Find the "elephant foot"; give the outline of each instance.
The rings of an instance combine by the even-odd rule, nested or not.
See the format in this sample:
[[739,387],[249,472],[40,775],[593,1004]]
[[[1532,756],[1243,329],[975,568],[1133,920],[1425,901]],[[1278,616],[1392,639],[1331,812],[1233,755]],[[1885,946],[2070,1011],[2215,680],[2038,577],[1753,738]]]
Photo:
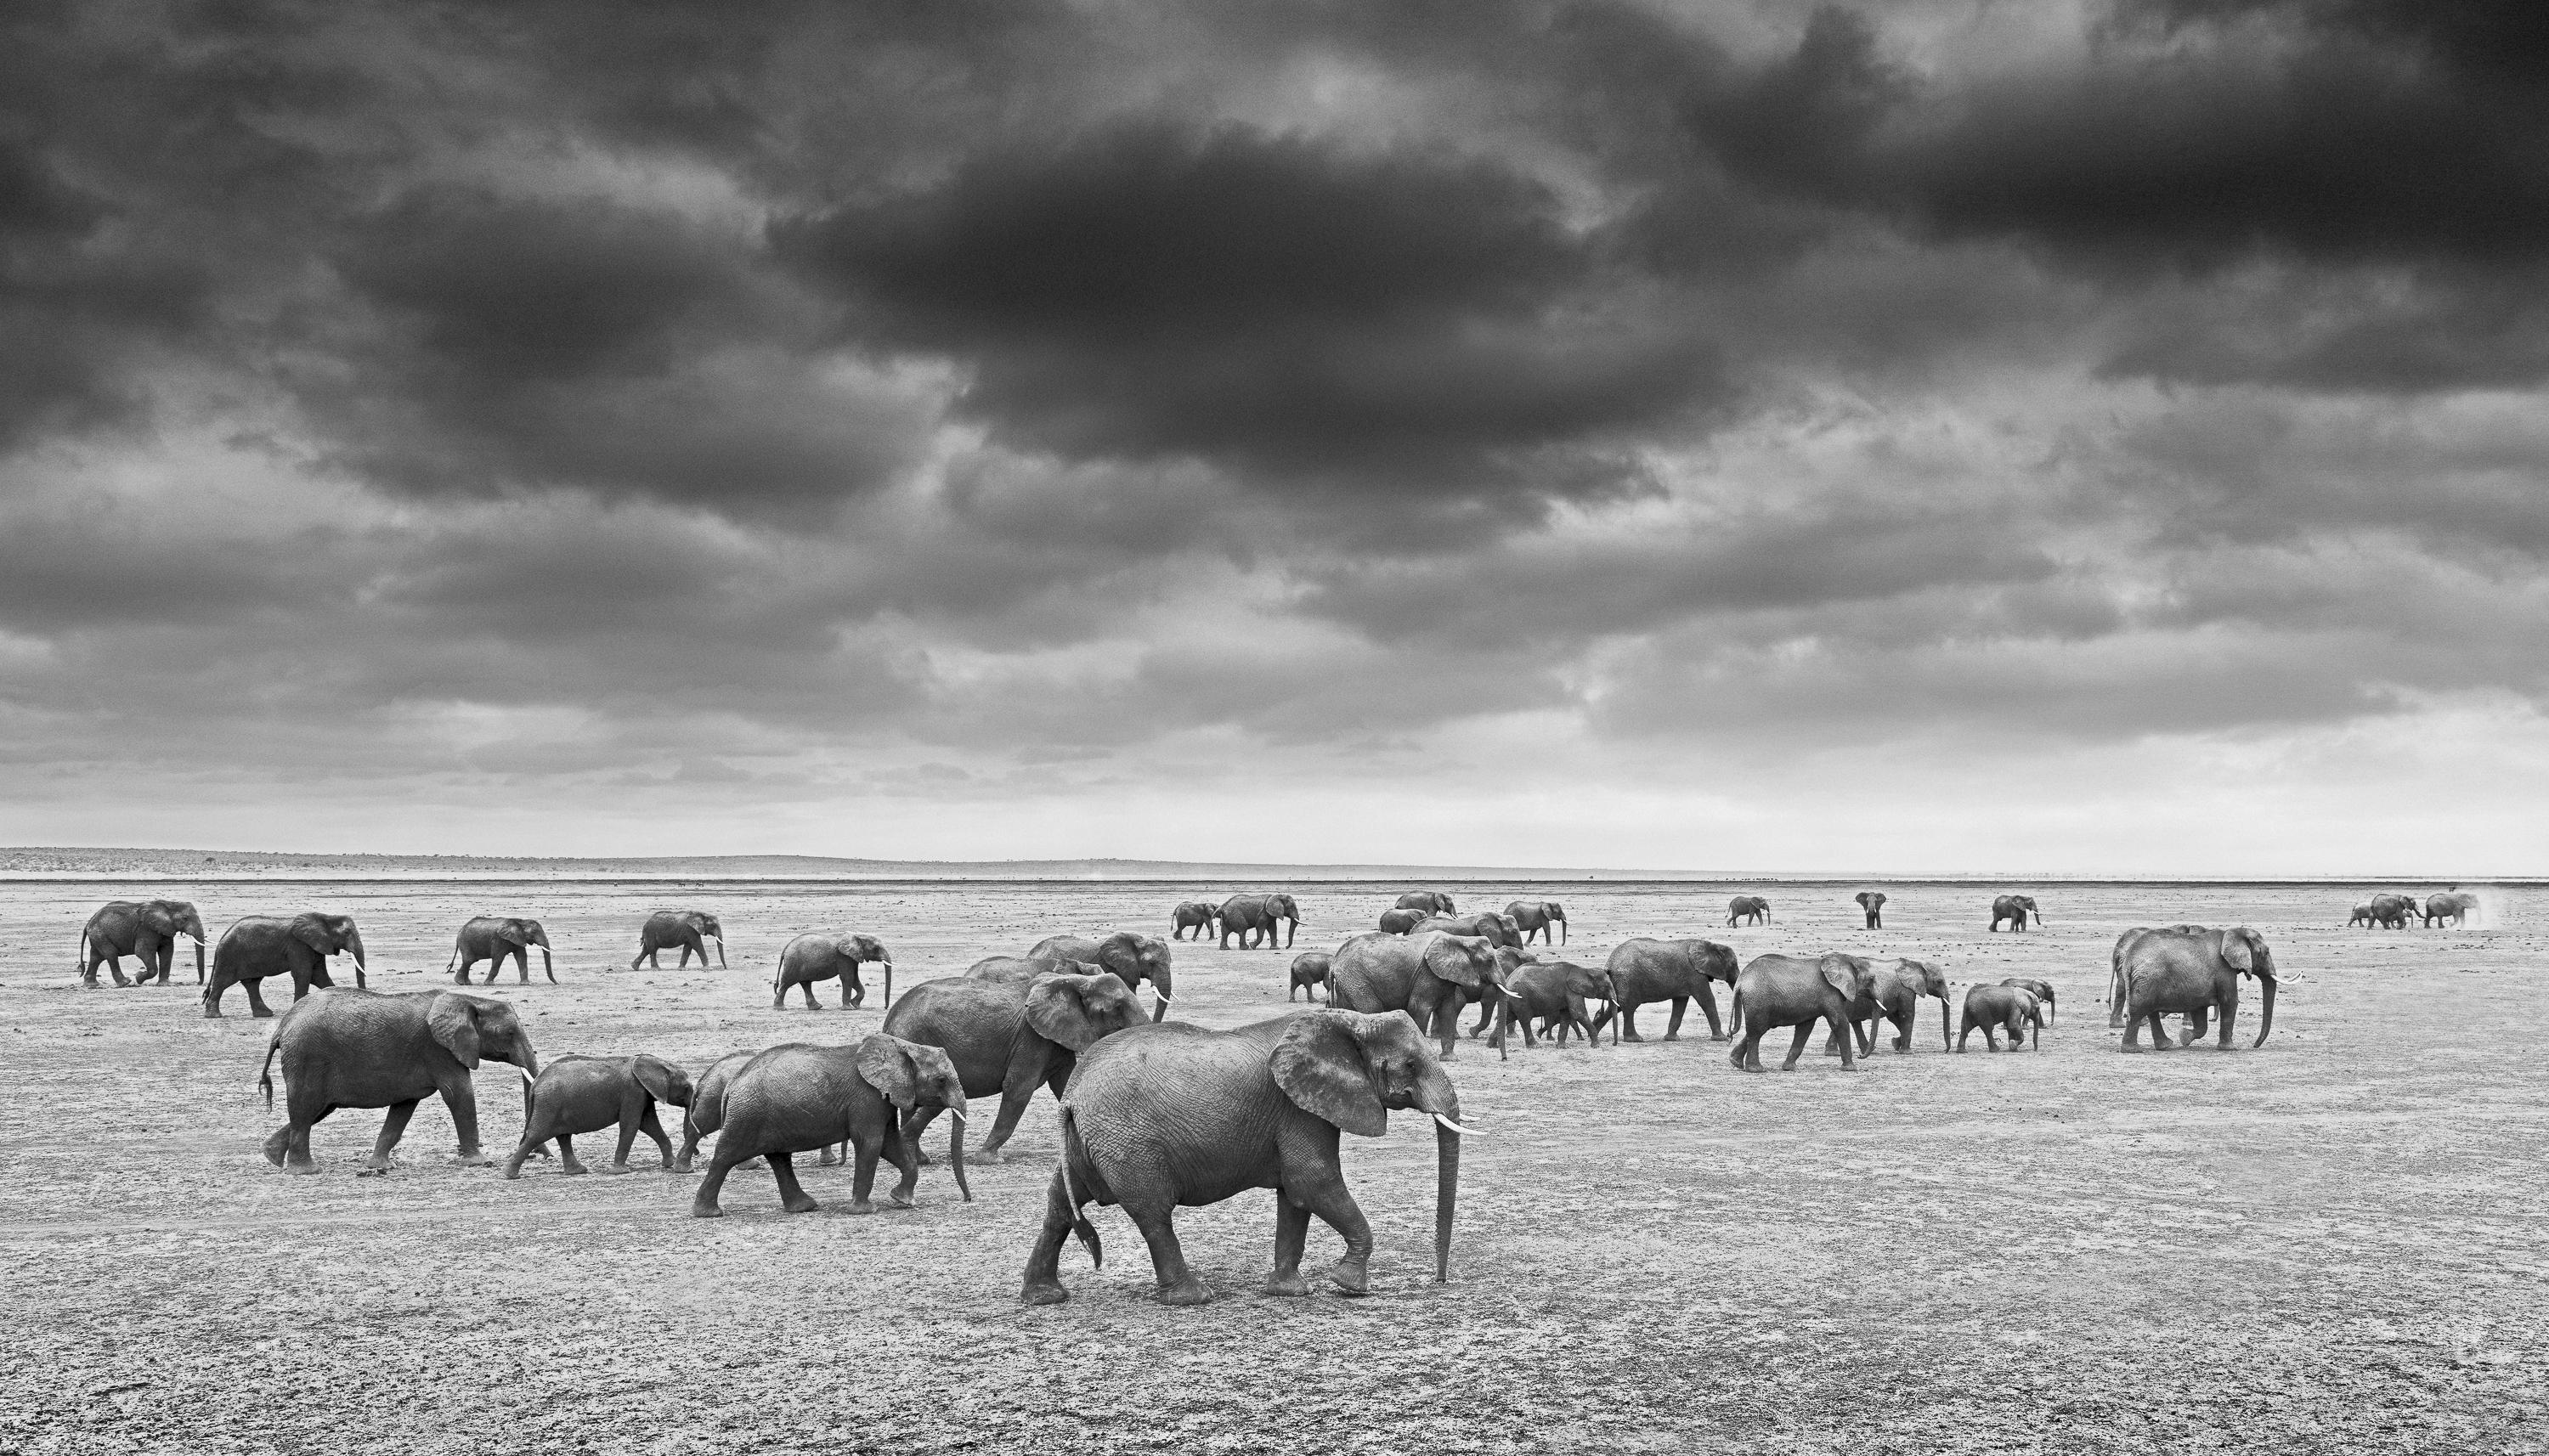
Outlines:
[[1640,1034],[1633,1032],[1629,1032],[1619,1039],[1632,1043],[1643,1043],[1646,1039]]
[[1305,1297],[1310,1293],[1306,1279],[1295,1270],[1287,1273],[1280,1272],[1270,1275],[1262,1291],[1266,1296],[1290,1298]]
[[289,1127],[278,1131],[262,1143],[261,1152],[273,1166],[282,1167],[286,1165],[286,1152],[289,1141]]
[[692,1158],[688,1156],[681,1156],[673,1160],[669,1167],[668,1171],[675,1173],[686,1174],[694,1171]]
[[[376,1167],[365,1165],[357,1168],[355,1175],[359,1178],[376,1178],[389,1176],[391,1169],[386,1166]],[[289,1171],[300,1173],[316,1173],[318,1169],[315,1164],[309,1167],[292,1167]]]
[[720,1219],[724,1216],[720,1207],[713,1203],[695,1202],[692,1208],[692,1216],[696,1219]]
[[867,1199],[859,1199],[852,1202],[847,1208],[845,1212],[850,1215],[859,1216],[868,1216],[877,1213],[875,1205]]
[[1156,1302],[1169,1306],[1185,1307],[1198,1306],[1210,1303],[1214,1297],[1210,1289],[1199,1280],[1188,1275],[1177,1283],[1162,1286],[1155,1296]]
[[268,1008],[256,1008],[251,1011],[251,1019],[272,1019],[275,1013]]
[[1059,1283],[1042,1283],[1030,1282],[1023,1286],[1021,1293],[1021,1303],[1030,1306],[1050,1306],[1067,1302],[1069,1294]]
[[492,1165],[492,1159],[481,1150],[472,1148],[463,1150],[455,1154],[455,1161],[460,1167],[483,1167]]
[[615,1161],[607,1165],[601,1170],[604,1174],[614,1176],[627,1175],[635,1171],[629,1164],[623,1161]]
[[1329,1272],[1330,1281],[1340,1293],[1349,1296],[1362,1296],[1369,1292],[1369,1278],[1365,1263],[1342,1258]]
[[208,1005],[202,1013],[204,1019],[226,1019],[223,1013]]
[[827,1149],[818,1156],[817,1166],[826,1167],[838,1165],[842,1160]]
[[1680,1040],[1677,1032],[1667,1032],[1662,1039],[1664,1042],[1675,1042]]
[[1007,1162],[1007,1155],[1001,1145],[987,1145],[970,1151],[965,1154],[965,1161],[969,1166],[990,1165],[998,1165]]
[[584,1176],[590,1171],[586,1166],[579,1164],[562,1167],[561,1172],[562,1176]]
[[887,1200],[888,1207],[898,1210],[909,1210],[915,1207],[911,1199],[901,1192],[897,1191],[889,1193]]
[[783,1200],[783,1211],[792,1214],[803,1214],[818,1211],[819,1205],[815,1200],[801,1193],[797,1197]]

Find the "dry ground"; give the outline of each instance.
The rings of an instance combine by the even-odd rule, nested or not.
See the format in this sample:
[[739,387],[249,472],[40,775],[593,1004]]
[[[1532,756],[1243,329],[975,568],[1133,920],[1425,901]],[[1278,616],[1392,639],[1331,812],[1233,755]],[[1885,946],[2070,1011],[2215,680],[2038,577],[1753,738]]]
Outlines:
[[[1347,1154],[1380,1240],[1370,1298],[1261,1299],[1273,1224],[1267,1194],[1180,1216],[1189,1258],[1223,1298],[1199,1311],[1154,1307],[1142,1245],[1120,1214],[1097,1213],[1115,1261],[1100,1272],[1067,1252],[1068,1305],[1029,1312],[1013,1302],[1054,1146],[1051,1103],[1039,1100],[1004,1165],[978,1170],[970,1207],[931,1169],[917,1211],[849,1218],[842,1172],[808,1174],[822,1213],[781,1216],[766,1177],[737,1176],[721,1223],[687,1219],[688,1176],[565,1177],[537,1162],[519,1183],[449,1164],[449,1120],[428,1101],[388,1179],[351,1177],[379,1115],[338,1113],[314,1138],[324,1177],[271,1172],[256,1149],[272,1123],[253,1089],[266,1024],[197,1019],[194,988],[81,992],[69,971],[79,923],[117,884],[0,885],[0,1309],[16,1327],[0,1382],[0,1451],[1456,1450],[2547,1450],[2543,1063],[2526,1045],[2541,969],[2537,894],[2494,891],[2487,931],[2344,932],[2345,889],[2126,886],[2047,891],[2050,932],[1989,938],[1971,888],[1899,886],[1888,932],[1862,932],[1844,887],[1773,887],[1777,926],[1713,932],[1730,886],[1530,886],[1570,901],[1580,958],[1633,934],[1714,934],[1743,952],[1859,948],[1941,959],[1956,983],[2025,972],[2056,981],[2065,1007],[2041,1053],[1944,1056],[1926,1013],[1916,1054],[1745,1077],[1705,1039],[1496,1056],[1471,1043],[1452,1065],[1472,1124],[1453,1284],[1428,1282],[1432,1135],[1409,1120]],[[796,930],[857,926],[889,941],[906,985],[1054,931],[1156,926],[1194,885],[262,885],[196,886],[208,921],[319,901],[360,917],[382,990],[430,986],[460,918],[520,908],[550,925],[565,984],[492,987],[524,1009],[542,1054],[646,1050],[698,1064],[738,1046],[861,1036],[882,1013],[769,1009],[770,959]],[[2126,924],[2184,919],[2256,925],[2295,973],[2266,1047],[2239,1051],[2119,1055],[2100,1003],[2108,945]],[[1280,1010],[1286,953],[1179,949],[1179,1015],[1229,1026]],[[714,908],[730,931],[731,970],[627,971],[636,923],[660,903]],[[1386,889],[1322,885],[1301,896],[1322,949],[1389,903]],[[479,1080],[491,1150],[519,1131],[513,1073],[492,1064]],[[1461,886],[1463,902],[1499,903],[1526,886]]]

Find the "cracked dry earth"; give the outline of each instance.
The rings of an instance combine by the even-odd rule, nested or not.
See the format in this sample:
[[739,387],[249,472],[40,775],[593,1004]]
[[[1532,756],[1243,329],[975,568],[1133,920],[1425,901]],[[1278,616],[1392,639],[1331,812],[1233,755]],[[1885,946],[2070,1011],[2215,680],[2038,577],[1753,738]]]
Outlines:
[[[338,1113],[313,1138],[323,1176],[283,1176],[257,1155],[271,1120],[253,1087],[268,1024],[198,1019],[194,988],[80,991],[70,968],[79,923],[124,884],[0,885],[0,1295],[14,1358],[0,1368],[0,1452],[1117,1450],[2531,1451],[2547,1449],[2543,1062],[2525,1044],[2541,974],[2540,894],[2491,890],[2486,930],[2341,931],[2351,887],[2116,886],[2044,890],[2049,932],[1984,935],[1985,890],[1899,884],[1884,933],[1861,930],[1846,886],[1768,886],[1780,924],[1722,930],[1727,885],[1460,885],[1463,904],[1562,893],[1587,959],[1626,936],[1710,934],[1751,954],[1838,948],[1934,957],[1957,984],[2025,973],[2057,983],[2063,1011],[2037,1053],[1944,1055],[1929,1009],[1911,1053],[1747,1077],[1693,1019],[1673,1044],[1651,1009],[1644,1046],[1459,1053],[1452,1067],[1472,1124],[1452,1284],[1429,1282],[1432,1134],[1410,1119],[1347,1147],[1348,1172],[1379,1237],[1370,1298],[1263,1299],[1271,1194],[1180,1215],[1188,1257],[1221,1298],[1196,1311],[1153,1306],[1143,1246],[1119,1212],[1094,1210],[1111,1262],[1066,1250],[1067,1305],[1027,1311],[1013,1301],[1057,1140],[1046,1098],[963,1205],[942,1167],[925,1172],[916,1211],[848,1218],[843,1170],[807,1173],[820,1213],[782,1216],[767,1176],[736,1175],[718,1223],[685,1216],[694,1178],[654,1171],[571,1179],[536,1161],[519,1183],[452,1165],[449,1118],[426,1101],[389,1178],[352,1177],[380,1114]],[[215,927],[251,911],[326,905],[359,917],[381,990],[428,988],[464,916],[520,909],[549,924],[563,983],[487,987],[523,1008],[541,1053],[650,1051],[698,1066],[729,1048],[863,1036],[882,1012],[768,1008],[772,956],[795,931],[855,926],[896,949],[898,989],[1057,931],[1159,926],[1191,885],[264,883],[184,885]],[[2236,1049],[2119,1055],[2100,1001],[2112,938],[2131,923],[2250,923],[2294,973],[2263,1050],[2248,990]],[[1281,1011],[1288,953],[1179,947],[1178,1015],[1221,1027]],[[668,903],[715,909],[729,929],[731,969],[626,970],[637,923]],[[1300,895],[1321,950],[1389,904],[1396,887],[1310,885]],[[521,1126],[514,1073],[491,1063],[478,1080],[489,1148],[501,1153]]]

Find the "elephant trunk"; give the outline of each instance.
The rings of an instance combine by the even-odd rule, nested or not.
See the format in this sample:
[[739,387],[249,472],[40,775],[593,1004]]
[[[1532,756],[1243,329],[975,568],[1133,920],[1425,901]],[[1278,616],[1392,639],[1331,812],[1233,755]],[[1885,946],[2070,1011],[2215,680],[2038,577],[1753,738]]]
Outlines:
[[549,946],[544,941],[539,943],[542,951],[544,972],[551,981],[555,980],[553,968],[553,961]]
[[1171,1006],[1173,997],[1172,973],[1165,964],[1152,974],[1153,990],[1155,1005],[1151,1020],[1156,1023],[1162,1020]]
[[716,936],[715,940],[719,951],[719,964],[721,969],[727,966],[724,943],[721,936]]
[[195,939],[195,964],[197,972],[197,982],[200,986],[206,980],[205,962],[205,945],[202,937],[198,935]]
[[1449,1261],[1457,1202],[1462,1137],[1449,1123],[1437,1120],[1438,1188],[1435,1238],[1437,1266],[1436,1283],[1448,1282]]
[[951,1133],[950,1169],[964,1201],[970,1203],[972,1198],[966,1172],[965,1143],[966,1114],[962,1108],[950,1108]]
[[364,948],[358,930],[349,929],[344,948],[350,955],[354,961],[358,988],[366,988]]
[[1558,921],[1560,932],[1560,939],[1561,945],[1566,944],[1567,938],[1567,926],[1564,916],[1558,916]]
[[2262,1006],[2260,1030],[2252,1046],[2252,1049],[2261,1046],[2271,1031],[2278,986],[2276,978],[2270,974],[2261,974],[2259,978],[2262,986]]
[[1953,1047],[1952,1024],[1954,1020],[1953,1009],[1946,996],[1942,993],[1937,998],[1941,1004],[1940,1023],[1942,1042],[1942,1050],[1952,1051]]
[[514,1061],[526,1078],[535,1080],[539,1074],[539,1061],[527,1037],[517,1037]]

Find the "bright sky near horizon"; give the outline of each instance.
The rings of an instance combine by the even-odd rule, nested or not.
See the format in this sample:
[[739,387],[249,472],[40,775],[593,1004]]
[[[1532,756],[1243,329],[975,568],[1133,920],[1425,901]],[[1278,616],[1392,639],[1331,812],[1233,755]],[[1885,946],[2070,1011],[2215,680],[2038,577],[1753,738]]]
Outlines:
[[1080,858],[2138,874],[2549,873],[2549,7],[2314,0],[1119,5],[181,5],[14,6],[0,33],[0,837],[16,842],[545,855],[802,853],[911,859]]

